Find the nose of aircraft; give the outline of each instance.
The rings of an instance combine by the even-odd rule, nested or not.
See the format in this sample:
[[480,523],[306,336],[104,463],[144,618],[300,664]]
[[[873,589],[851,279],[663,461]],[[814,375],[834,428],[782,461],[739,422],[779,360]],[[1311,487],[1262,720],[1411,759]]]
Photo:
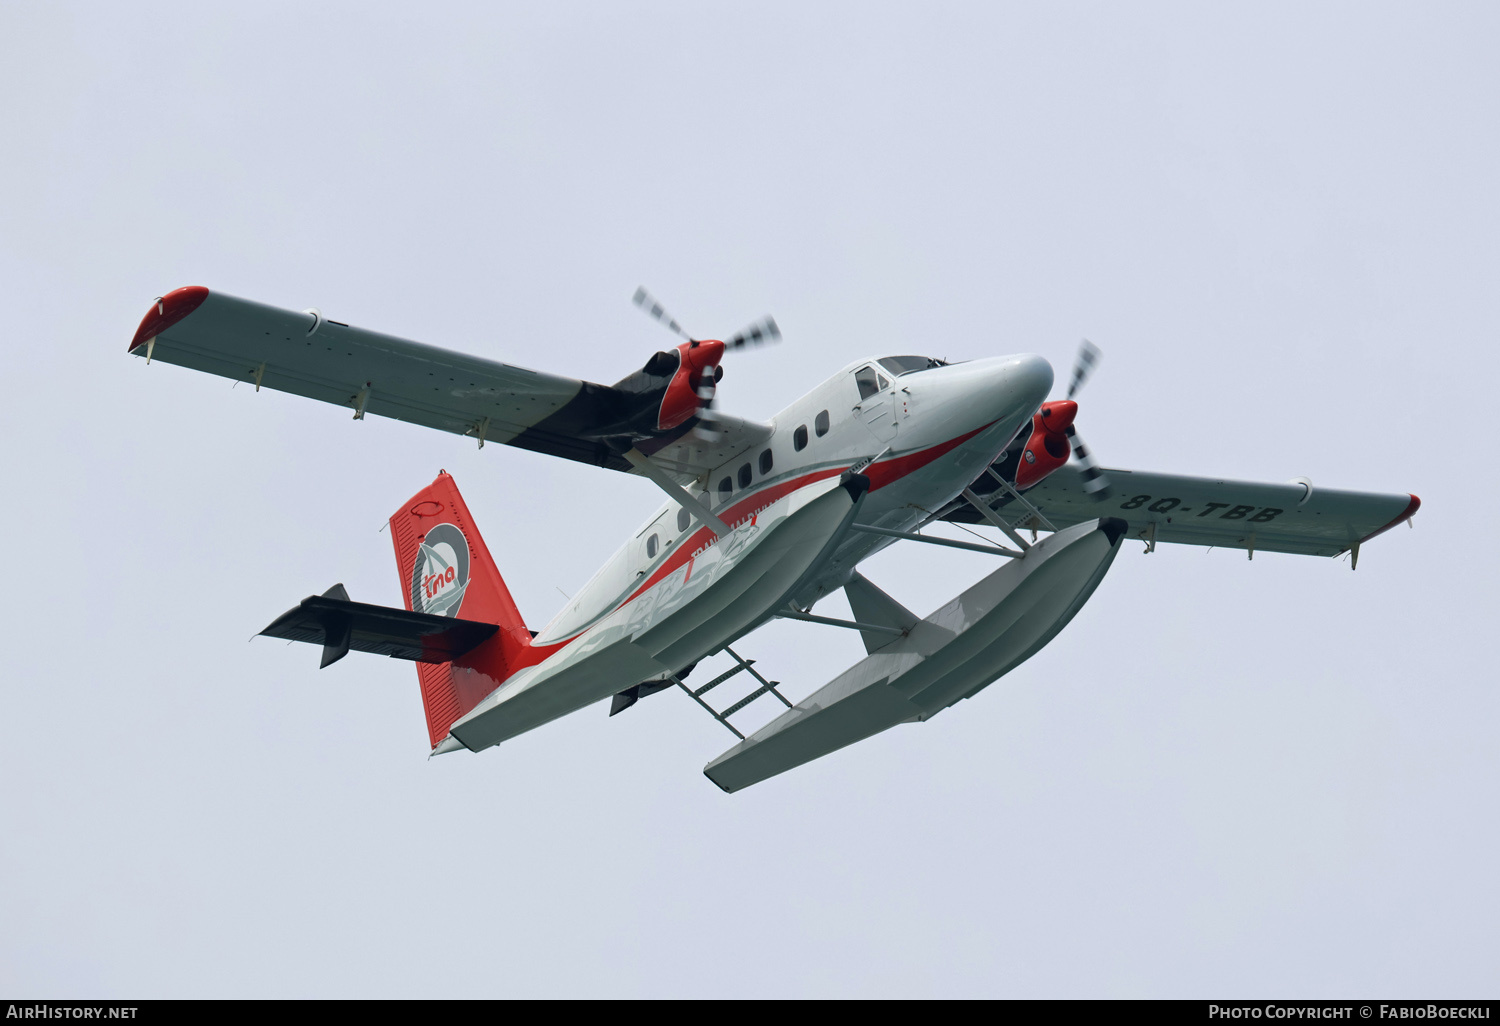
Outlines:
[[983,423],[998,421],[1019,423],[1032,415],[1048,395],[1054,382],[1053,370],[1049,362],[1041,356],[1027,354],[976,361],[973,367],[980,377],[975,390],[975,413],[979,414]]
[[1050,392],[1054,381],[1051,365],[1042,357],[1028,354],[977,360],[911,376],[914,386],[931,389],[921,406],[925,414],[911,425],[905,440],[915,447],[936,443],[994,425],[1008,438],[1032,416]]
[[1026,354],[1003,361],[1005,377],[1012,389],[1029,403],[1029,410],[1033,410],[1045,400],[1054,383],[1054,374],[1050,363],[1042,357],[1034,354]]

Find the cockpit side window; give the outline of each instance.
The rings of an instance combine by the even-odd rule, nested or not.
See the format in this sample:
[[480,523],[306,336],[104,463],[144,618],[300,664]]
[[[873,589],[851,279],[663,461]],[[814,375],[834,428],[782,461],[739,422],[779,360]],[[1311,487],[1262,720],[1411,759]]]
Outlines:
[[881,387],[878,380],[878,376],[873,367],[867,366],[857,371],[855,375],[860,394],[861,401],[869,398],[879,392]]

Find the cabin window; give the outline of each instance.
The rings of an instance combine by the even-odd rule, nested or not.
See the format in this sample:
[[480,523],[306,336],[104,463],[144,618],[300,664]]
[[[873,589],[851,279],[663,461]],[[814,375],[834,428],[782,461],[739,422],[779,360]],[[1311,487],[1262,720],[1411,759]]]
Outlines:
[[719,482],[718,490],[720,494],[721,500],[727,500],[731,494],[733,489],[732,477],[726,476]]
[[878,377],[873,367],[867,366],[856,371],[856,380],[859,390],[861,401],[869,398],[879,392],[881,387],[878,381]]
[[646,550],[648,558],[654,558],[658,550],[658,540],[657,535],[653,533],[647,538]]
[[766,475],[770,473],[773,465],[773,457],[772,450],[768,448],[761,453],[759,457],[759,469],[762,476]]
[[750,464],[746,462],[738,471],[738,483],[741,488],[747,488],[751,484],[752,478],[752,469]]
[[799,452],[807,446],[809,438],[806,425],[801,425],[795,429],[793,436],[794,450]]
[[691,523],[691,515],[685,507],[678,511],[677,520],[679,531],[686,531]]
[[827,434],[830,428],[830,423],[829,412],[823,409],[815,418],[815,430],[818,437],[821,437]]

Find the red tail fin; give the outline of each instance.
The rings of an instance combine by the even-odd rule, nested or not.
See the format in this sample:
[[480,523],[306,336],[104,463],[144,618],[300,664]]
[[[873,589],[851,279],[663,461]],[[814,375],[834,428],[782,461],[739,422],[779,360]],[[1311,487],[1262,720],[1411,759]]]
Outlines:
[[451,476],[442,471],[433,483],[415,495],[389,519],[407,609],[497,624],[501,629],[485,643],[453,663],[417,665],[431,743],[435,747],[447,736],[449,727],[514,672],[526,664],[532,638]]

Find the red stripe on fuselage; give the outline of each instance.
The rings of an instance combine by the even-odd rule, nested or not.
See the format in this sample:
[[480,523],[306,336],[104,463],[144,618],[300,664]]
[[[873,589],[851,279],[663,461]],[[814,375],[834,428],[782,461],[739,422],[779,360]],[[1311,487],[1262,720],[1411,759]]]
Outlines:
[[[817,471],[792,479],[751,494],[728,508],[720,517],[732,529],[747,519],[751,519],[767,506],[798,489],[843,472],[847,468],[840,466]],[[620,607],[627,604],[689,562],[717,539],[712,530],[702,526],[682,542],[677,550],[635,591],[620,603]]]
[[874,491],[909,475],[937,459],[992,426],[996,422],[991,422],[946,442],[882,462],[873,464],[861,471],[871,481],[870,490]]
[[[870,465],[860,472],[871,479],[871,491],[891,484],[927,465],[993,425],[988,424],[950,440],[931,447]],[[849,467],[842,465],[811,472],[746,495],[719,516],[732,527],[746,519],[754,517],[767,506],[798,489],[844,472]],[[687,538],[642,585],[609,612],[614,612],[635,599],[685,565],[717,539],[710,528],[701,527]],[[588,633],[586,628],[572,638],[550,645],[533,645],[523,651],[522,658],[514,668],[516,672],[540,663]]]
[[[871,491],[893,483],[923,467],[975,436],[991,425],[985,425],[949,441],[886,461],[873,464],[860,471],[871,480]],[[751,494],[729,508],[721,517],[732,529],[748,517],[753,520],[763,509],[794,491],[843,472],[847,467],[840,466],[825,469],[800,476]],[[709,528],[701,528],[682,543],[677,552],[668,557],[657,570],[620,604],[625,605],[659,583],[714,542],[715,536]]]

